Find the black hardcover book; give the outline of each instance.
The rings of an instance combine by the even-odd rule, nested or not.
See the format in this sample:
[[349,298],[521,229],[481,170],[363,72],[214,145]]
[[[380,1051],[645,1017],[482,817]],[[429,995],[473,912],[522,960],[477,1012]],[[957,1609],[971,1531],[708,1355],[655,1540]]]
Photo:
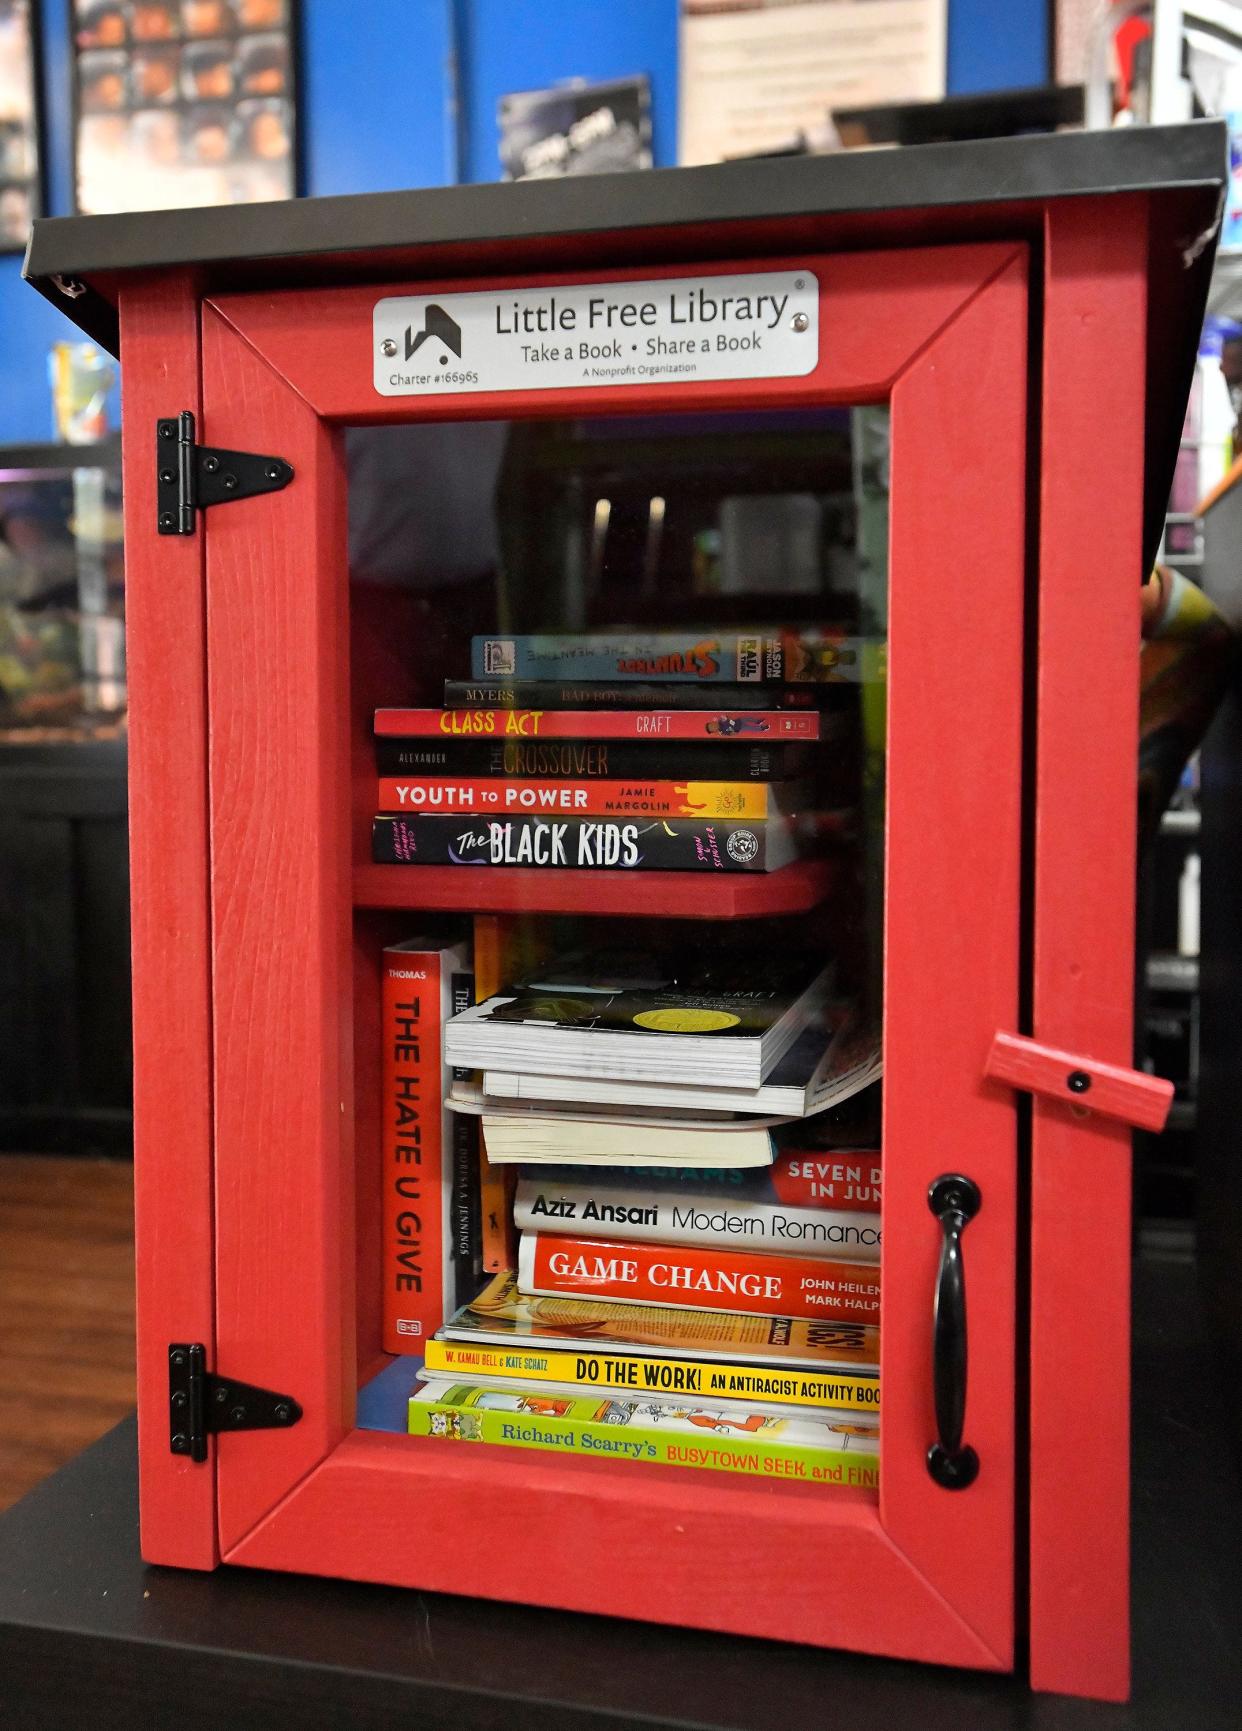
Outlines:
[[373,859],[378,863],[418,865],[517,866],[559,869],[682,870],[705,872],[764,872],[777,869],[800,856],[797,820],[781,818],[747,822],[697,819],[609,819],[516,817],[496,819],[411,815],[383,815],[373,818]]
[[814,762],[814,747],[799,743],[667,742],[596,740],[587,741],[497,739],[474,737],[415,738],[376,737],[377,771],[379,775],[603,779],[686,780],[784,780],[807,775]]
[[619,709],[695,710],[707,706],[729,710],[764,710],[815,707],[824,700],[817,687],[750,684],[701,685],[667,682],[611,684],[605,681],[578,683],[570,681],[489,681],[445,680],[444,708],[510,708],[540,710],[608,708]]

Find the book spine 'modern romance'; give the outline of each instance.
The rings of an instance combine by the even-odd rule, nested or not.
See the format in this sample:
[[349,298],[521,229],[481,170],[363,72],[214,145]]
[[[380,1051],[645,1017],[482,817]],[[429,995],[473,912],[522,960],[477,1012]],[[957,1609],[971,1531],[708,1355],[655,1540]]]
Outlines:
[[384,950],[382,961],[382,1144],[383,1346],[390,1353],[422,1352],[424,1343],[454,1309],[457,1296],[451,1115],[444,1108],[449,1076],[442,1057],[442,1025],[450,1010],[450,970],[459,957],[442,950],[411,950],[396,946]]
[[880,1214],[785,1206],[781,1203],[735,1200],[711,1191],[694,1193],[612,1187],[609,1172],[583,1167],[576,1183],[531,1176],[519,1182],[515,1203],[515,1224],[520,1231],[587,1237],[600,1232],[616,1240],[714,1246],[867,1263],[878,1261],[881,1250]]
[[821,738],[820,714],[813,710],[730,711],[718,707],[671,711],[643,709],[574,711],[498,709],[378,709],[373,723],[377,737],[461,739],[486,738],[587,740],[610,739],[662,742],[671,740],[724,741],[813,741]]
[[879,1319],[880,1269],[874,1265],[693,1246],[623,1242],[605,1238],[544,1234],[523,1233],[519,1241],[518,1285],[523,1294],[587,1296],[612,1302],[659,1305],[741,1313],[777,1313],[791,1317],[874,1323]]
[[[780,813],[772,788],[761,782],[638,780],[575,781],[568,779],[540,780],[496,778],[462,779],[380,777],[377,786],[377,809],[387,814],[408,811],[488,817],[504,814],[676,817],[762,819]],[[784,810],[791,809],[786,796]]]
[[462,1378],[520,1378],[530,1382],[626,1390],[657,1395],[682,1395],[696,1399],[751,1400],[794,1407],[837,1408],[878,1413],[880,1406],[879,1376],[819,1373],[801,1369],[662,1358],[616,1351],[540,1351],[432,1340],[425,1347],[426,1370]]
[[713,872],[766,872],[788,862],[798,851],[783,820],[635,819],[462,818],[412,814],[375,816],[372,829],[373,859],[382,864],[485,866],[626,870],[638,869]]

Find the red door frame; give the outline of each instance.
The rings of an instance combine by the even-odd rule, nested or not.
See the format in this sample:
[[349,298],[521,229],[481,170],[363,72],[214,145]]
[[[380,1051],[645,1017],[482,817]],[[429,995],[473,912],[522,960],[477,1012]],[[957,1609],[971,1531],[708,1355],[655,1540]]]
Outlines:
[[[414,404],[375,399],[370,386],[371,306],[382,293],[428,292],[428,284],[229,297],[203,306],[203,440],[286,455],[298,476],[286,493],[214,511],[207,524],[210,751],[211,951],[202,901],[189,943],[196,965],[213,956],[218,1367],[296,1394],[307,1414],[295,1431],[224,1436],[214,1444],[221,1555],[233,1562],[501,1596],[991,1668],[1013,1662],[1015,1143],[1012,1096],[980,1080],[994,1031],[1016,1026],[1020,785],[1027,317],[1025,248],[1008,244],[808,259],[822,285],[821,363],[810,379],[663,387],[644,392],[642,410],[891,400],[894,422],[893,569],[920,573],[892,589],[887,955],[918,959],[887,994],[885,1359],[886,1409],[881,1501],[658,1471],[623,1476],[597,1464],[491,1455],[486,1475],[456,1446],[348,1432],[353,1403],[350,980],[344,489],[331,422],[409,419]],[[980,1181],[986,1204],[969,1231],[973,1381],[966,1425],[985,1467],[968,1492],[939,1491],[922,1465],[931,1430],[928,1311],[938,1234],[923,1199],[931,1177],[961,1164]],[[419,403],[428,418],[624,412],[635,396],[619,389]],[[184,1228],[181,1164],[150,1151],[139,1174],[150,1223],[140,1256],[156,1254],[156,1221]],[[164,887],[206,843],[201,810],[175,832],[152,797],[139,818],[160,857]],[[146,1499],[144,1548],[153,1561],[210,1561],[174,1553],[185,1513],[171,1493]],[[132,496],[131,585],[149,589],[168,555]],[[147,1412],[167,1415],[166,1341],[149,1338],[139,1373]],[[978,733],[948,774],[943,739],[968,710]],[[135,726],[156,727],[179,696],[168,686],[136,707]],[[143,1475],[167,1486],[167,1439],[151,1428]],[[646,1552],[658,1540],[663,1570],[597,1566],[632,1553],[636,1534]],[[936,462],[902,463],[930,426]],[[282,790],[297,786],[297,828],[279,818]],[[169,381],[153,372],[149,401],[169,413]],[[607,273],[606,280],[684,273],[683,267]],[[961,574],[987,572],[977,611]],[[152,1096],[147,1121],[162,1131],[167,1100]],[[155,1315],[156,1263],[143,1280]]]

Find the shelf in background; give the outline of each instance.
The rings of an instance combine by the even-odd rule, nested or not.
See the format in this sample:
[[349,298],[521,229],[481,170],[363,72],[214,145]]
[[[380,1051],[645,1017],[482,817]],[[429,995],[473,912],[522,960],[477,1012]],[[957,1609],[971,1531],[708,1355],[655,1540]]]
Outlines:
[[696,872],[551,870],[516,867],[405,866],[365,864],[355,868],[353,898],[356,907],[489,913],[494,912],[717,919],[803,913],[827,898],[835,877],[835,861],[819,859],[796,862],[771,873],[742,873],[705,876]]

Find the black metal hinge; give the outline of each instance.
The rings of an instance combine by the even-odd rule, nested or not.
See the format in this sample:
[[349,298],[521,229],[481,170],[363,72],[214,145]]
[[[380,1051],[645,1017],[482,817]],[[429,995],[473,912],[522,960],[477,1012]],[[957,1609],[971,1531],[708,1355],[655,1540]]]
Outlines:
[[207,1460],[207,1436],[224,1432],[292,1427],[302,1417],[302,1407],[292,1397],[210,1373],[206,1368],[206,1353],[203,1344],[174,1343],[169,1346],[170,1450],[199,1462]]
[[182,411],[178,417],[157,420],[157,526],[159,535],[193,535],[196,511],[214,505],[280,491],[295,477],[293,467],[282,458],[199,446],[195,439],[195,421],[192,412]]

